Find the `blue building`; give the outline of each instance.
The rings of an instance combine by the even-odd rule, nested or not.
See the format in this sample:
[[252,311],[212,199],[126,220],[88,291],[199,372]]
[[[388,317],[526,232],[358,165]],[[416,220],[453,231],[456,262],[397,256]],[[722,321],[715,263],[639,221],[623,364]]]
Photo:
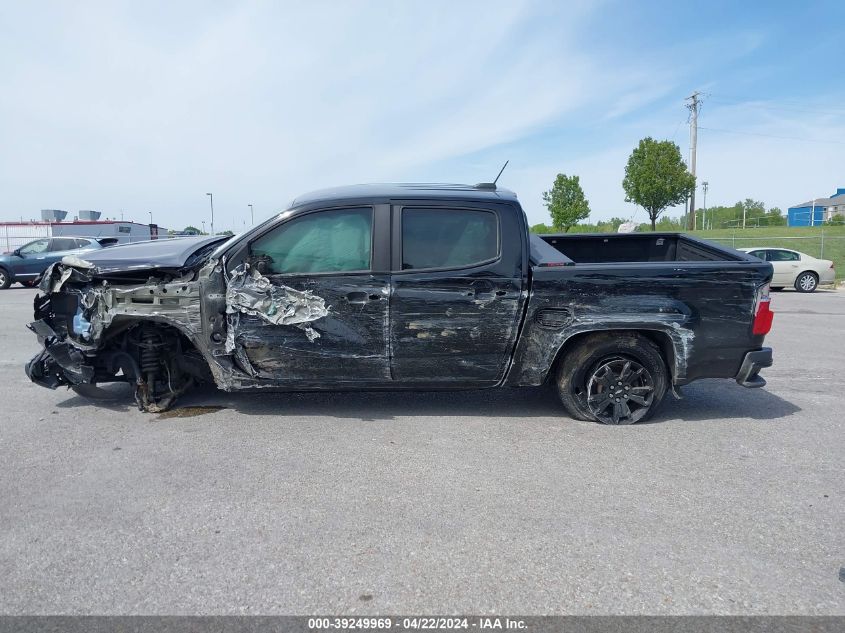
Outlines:
[[788,209],[788,226],[809,226],[822,224],[838,214],[845,215],[845,188],[838,188],[835,194],[828,198],[821,198],[796,205]]

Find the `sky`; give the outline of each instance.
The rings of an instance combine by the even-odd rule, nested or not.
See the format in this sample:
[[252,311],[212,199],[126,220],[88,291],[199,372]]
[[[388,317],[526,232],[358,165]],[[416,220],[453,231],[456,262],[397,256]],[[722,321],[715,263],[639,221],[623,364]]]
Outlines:
[[782,208],[845,188],[844,2],[604,1],[316,1],[23,2],[0,0],[0,221],[37,218],[42,208],[101,210],[106,217],[156,223],[175,230],[210,222],[208,191],[214,194],[215,228],[242,231],[251,225],[248,205],[253,203],[256,222],[284,208],[297,194],[323,187],[362,182],[479,182],[492,180],[506,159],[511,161],[499,183],[517,192],[532,224],[550,220],[541,198],[558,173],[579,175],[595,221],[616,216],[646,221],[646,212],[625,201],[621,184],[628,155],[643,136],[675,141],[686,158],[690,148],[685,97],[698,90],[703,95],[698,142],[698,180],[709,182],[708,207],[751,198]]

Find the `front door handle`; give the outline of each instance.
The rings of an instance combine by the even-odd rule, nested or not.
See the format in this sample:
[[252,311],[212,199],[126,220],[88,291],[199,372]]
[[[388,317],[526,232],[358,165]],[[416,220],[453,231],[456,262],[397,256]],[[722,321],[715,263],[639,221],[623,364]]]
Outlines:
[[489,281],[483,280],[479,281],[473,282],[467,295],[475,298],[484,299],[496,296],[501,296],[505,294],[505,292],[500,290],[496,291],[495,286]]

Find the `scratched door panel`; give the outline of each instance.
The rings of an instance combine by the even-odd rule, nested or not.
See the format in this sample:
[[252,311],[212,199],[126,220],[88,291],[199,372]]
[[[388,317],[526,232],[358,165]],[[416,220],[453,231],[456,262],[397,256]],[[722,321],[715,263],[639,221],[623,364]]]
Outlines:
[[503,374],[515,335],[520,304],[520,281],[496,276],[470,277],[427,275],[394,276],[391,303],[391,368],[394,381],[446,384],[457,381],[495,384]]
[[388,350],[389,281],[387,276],[367,275],[331,275],[305,278],[285,276],[267,276],[274,285],[285,285],[299,291],[308,290],[325,300],[329,315],[307,324],[320,336],[309,337],[307,330],[296,325],[276,325],[258,316],[242,314],[237,331],[236,342],[260,377],[284,386],[298,383],[315,384],[325,381],[332,384],[372,382],[377,384],[390,381]]

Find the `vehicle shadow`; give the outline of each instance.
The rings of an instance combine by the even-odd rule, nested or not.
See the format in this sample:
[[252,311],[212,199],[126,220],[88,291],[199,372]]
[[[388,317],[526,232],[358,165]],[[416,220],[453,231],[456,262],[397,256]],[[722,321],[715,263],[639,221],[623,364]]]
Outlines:
[[[227,393],[207,386],[194,389],[177,402],[176,409],[184,409],[184,415],[166,415],[162,417],[189,417],[220,409],[225,409],[251,416],[321,416],[362,421],[390,420],[411,416],[515,418],[548,417],[567,417],[554,390],[546,387],[465,391],[415,392],[406,391],[304,392],[273,393],[261,392]],[[677,400],[668,394],[655,416],[648,424],[660,423],[717,421],[727,419],[773,420],[790,416],[800,411],[799,407],[765,389],[745,389],[728,380],[703,380],[683,388],[683,400]],[[92,404],[117,412],[137,410],[131,398],[114,401],[93,401],[75,395],[56,406],[70,408]]]
[[715,421],[729,419],[773,420],[791,416],[801,411],[800,407],[784,399],[766,388],[749,389],[739,386],[731,379],[702,379],[680,389],[682,400],[677,400],[669,393],[657,413],[647,424],[677,421],[692,422]]

